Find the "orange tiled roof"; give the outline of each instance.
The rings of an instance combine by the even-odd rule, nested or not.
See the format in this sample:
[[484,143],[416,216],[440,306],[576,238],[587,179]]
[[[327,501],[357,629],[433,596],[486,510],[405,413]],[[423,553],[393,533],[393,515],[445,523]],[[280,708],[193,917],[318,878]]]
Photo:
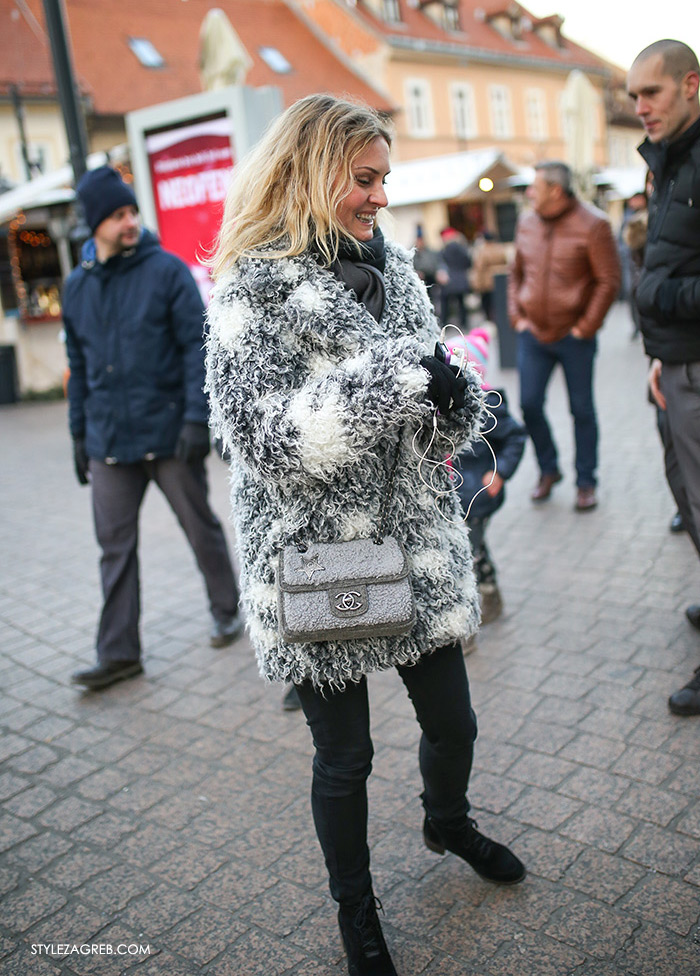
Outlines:
[[[561,66],[565,71],[575,67],[609,74],[610,66],[600,57],[562,35],[562,47],[552,47],[533,27],[549,23],[555,28],[561,19],[554,15],[538,19],[520,4],[506,0],[455,0],[459,10],[460,31],[448,30],[436,23],[425,9],[440,8],[441,0],[398,0],[402,20],[397,23],[386,22],[376,15],[366,0],[358,0],[353,12],[369,28],[392,46],[458,53],[462,50],[464,55],[498,61],[538,63],[544,66]],[[518,12],[525,22],[519,39],[504,37],[489,20],[497,14],[512,16]],[[336,0],[341,5],[347,0]]]
[[[208,10],[217,6],[225,11],[254,63],[244,82],[252,86],[275,85],[281,89],[285,105],[311,92],[326,91],[338,95],[350,94],[385,112],[396,107],[331,52],[282,0],[92,0],[64,0],[79,87],[88,95],[95,115],[121,115],[129,111],[202,91],[198,66],[200,26]],[[19,83],[25,95],[55,92],[55,88],[41,0],[25,0],[21,5],[9,0],[0,0],[0,91],[7,91],[10,83]],[[166,62],[164,68],[145,68],[128,46],[129,37],[149,39]],[[280,74],[268,67],[257,51],[264,46],[277,48],[292,66],[292,73]]]

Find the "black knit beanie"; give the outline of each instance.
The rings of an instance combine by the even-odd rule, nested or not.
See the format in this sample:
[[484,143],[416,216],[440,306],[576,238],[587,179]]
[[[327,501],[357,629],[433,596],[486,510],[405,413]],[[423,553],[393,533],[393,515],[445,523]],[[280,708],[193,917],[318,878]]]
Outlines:
[[102,166],[84,174],[77,185],[76,190],[84,209],[86,221],[90,229],[93,233],[100,223],[121,207],[128,206],[138,206],[134,193],[128,185],[124,183],[118,172],[109,166]]

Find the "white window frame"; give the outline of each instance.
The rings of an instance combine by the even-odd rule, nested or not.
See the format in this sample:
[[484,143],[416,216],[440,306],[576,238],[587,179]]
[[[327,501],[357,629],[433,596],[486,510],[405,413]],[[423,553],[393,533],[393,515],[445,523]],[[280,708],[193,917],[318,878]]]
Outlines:
[[478,138],[478,126],[475,94],[473,86],[467,82],[455,82],[450,85],[450,101],[454,134],[460,139],[468,140]]
[[491,121],[491,131],[494,138],[507,139],[513,138],[513,126],[512,103],[510,89],[507,85],[489,85],[489,102]]
[[400,5],[399,0],[381,0],[381,11],[383,20],[387,23],[401,23],[402,21]]
[[407,124],[408,131],[411,136],[418,138],[429,138],[434,136],[435,130],[431,85],[426,79],[416,78],[408,78],[404,83]]
[[527,133],[529,138],[536,141],[542,141],[548,139],[548,127],[546,97],[544,91],[538,88],[527,88],[524,93],[526,126]]

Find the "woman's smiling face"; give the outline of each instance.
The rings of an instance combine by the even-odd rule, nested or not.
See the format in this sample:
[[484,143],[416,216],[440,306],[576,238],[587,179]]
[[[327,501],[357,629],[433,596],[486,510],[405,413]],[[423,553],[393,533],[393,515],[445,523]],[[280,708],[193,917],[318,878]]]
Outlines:
[[387,205],[387,199],[384,189],[384,180],[390,171],[389,156],[389,146],[383,137],[377,136],[355,159],[352,164],[352,189],[338,204],[336,212],[339,223],[351,236],[359,241],[368,241],[372,239],[377,215],[380,209]]

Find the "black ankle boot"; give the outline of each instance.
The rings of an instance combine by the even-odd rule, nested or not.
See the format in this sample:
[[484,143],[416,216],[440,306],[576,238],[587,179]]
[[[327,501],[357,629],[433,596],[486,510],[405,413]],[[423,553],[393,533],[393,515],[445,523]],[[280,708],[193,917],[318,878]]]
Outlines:
[[371,890],[358,902],[340,905],[338,913],[338,921],[342,938],[347,956],[349,976],[398,976],[390,957],[383,935],[376,909],[383,910],[381,904]]
[[426,846],[431,850],[442,855],[448,850],[465,860],[483,879],[502,884],[514,884],[519,882],[526,876],[526,869],[520,860],[505,846],[489,839],[480,833],[474,820],[467,818],[465,825],[459,829],[440,829],[427,815],[423,827],[423,835]]

